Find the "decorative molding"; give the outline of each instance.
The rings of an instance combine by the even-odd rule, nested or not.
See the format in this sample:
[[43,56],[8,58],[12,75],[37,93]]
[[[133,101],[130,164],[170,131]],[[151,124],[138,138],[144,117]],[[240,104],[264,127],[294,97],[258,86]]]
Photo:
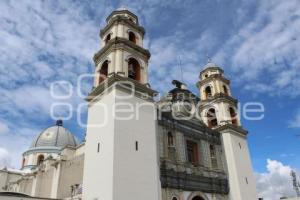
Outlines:
[[200,72],[200,76],[202,76],[202,74],[206,73],[208,71],[214,70],[218,70],[222,73],[224,73],[224,70],[222,68],[218,67],[210,67],[206,68],[202,71]]
[[127,48],[130,50],[132,50],[139,53],[147,59],[149,59],[151,55],[149,51],[124,38],[117,37],[112,39],[104,46],[104,47],[95,54],[93,60],[94,58],[95,66],[96,66],[103,60],[102,56],[108,54],[106,53],[115,49],[122,48],[126,49]]
[[227,194],[229,193],[229,187],[228,180],[227,178],[213,177],[209,177],[192,174],[188,174],[185,172],[177,172],[171,169],[166,169],[162,164],[161,169],[161,182],[162,188],[170,188],[191,191],[200,191],[208,193]]
[[237,135],[242,137],[245,138],[247,137],[248,133],[248,131],[244,129],[243,128],[242,126],[238,126],[231,124],[226,124],[221,126],[220,126],[215,129],[217,131],[221,133],[221,134],[224,133],[230,132]]
[[223,93],[218,93],[214,95],[208,99],[202,100],[201,99],[201,104],[200,108],[203,108],[211,105],[217,103],[222,102],[226,102],[235,106],[236,108],[238,101],[238,100],[230,96]]
[[59,154],[62,150],[62,148],[58,147],[57,148],[51,147],[41,147],[37,148],[34,148],[30,149],[23,153],[23,157],[24,156],[34,153],[55,153]]
[[112,73],[108,78],[91,91],[89,95],[85,98],[86,101],[91,102],[97,97],[101,95],[106,89],[110,88],[113,84],[118,83],[116,86],[122,87],[124,89],[130,89],[129,86],[134,86],[133,90],[134,88],[135,93],[140,95],[140,97],[145,97],[150,100],[153,101],[153,97],[158,93],[145,85],[135,80],[125,77],[123,77],[115,73]]
[[220,74],[214,74],[212,75],[211,75],[203,80],[199,81],[197,84],[198,87],[201,87],[207,83],[210,82],[217,80],[220,80],[229,85],[230,84],[230,80],[226,79],[225,77]]
[[103,37],[110,28],[116,24],[124,24],[128,26],[132,29],[136,30],[137,32],[141,34],[142,38],[143,37],[145,33],[145,29],[137,24],[131,21],[126,17],[122,16],[117,16],[115,17],[109,21],[109,22],[102,30],[101,28],[100,34],[99,34],[102,39]]
[[221,144],[221,140],[220,133],[211,129],[208,128],[205,124],[200,122],[201,121],[197,121],[198,123],[188,120],[176,120],[172,117],[171,113],[163,113],[162,118],[158,120],[158,124],[164,127],[177,130],[181,132],[186,137],[188,137],[193,138],[197,140],[202,139],[202,140],[209,141],[210,143],[219,145]]
[[143,64],[145,63],[141,63],[140,59],[138,58],[136,58],[138,57],[132,54],[130,54],[126,56],[125,61],[128,62],[130,58],[134,58],[136,61],[137,59],[137,61],[139,64],[142,70],[143,69],[145,68]]
[[108,22],[112,16],[120,14],[126,14],[131,15],[134,19],[135,17],[135,19],[137,22],[138,24],[138,19],[137,15],[136,15],[128,10],[115,10],[106,18],[106,22]]

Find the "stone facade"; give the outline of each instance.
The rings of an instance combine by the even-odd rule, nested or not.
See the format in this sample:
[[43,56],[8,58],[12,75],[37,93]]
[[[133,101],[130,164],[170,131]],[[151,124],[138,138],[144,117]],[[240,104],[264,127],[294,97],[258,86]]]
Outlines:
[[74,196],[81,196],[81,191],[83,175],[84,154],[83,154],[82,150],[84,147],[84,143],[75,149],[73,148],[64,148],[62,151],[60,156],[56,159],[48,158],[43,163],[33,170],[29,171],[24,171],[12,172],[6,169],[0,171],[1,180],[5,180],[5,177],[7,177],[5,183],[1,183],[2,192],[7,191],[20,193],[29,195],[33,197],[65,199]]

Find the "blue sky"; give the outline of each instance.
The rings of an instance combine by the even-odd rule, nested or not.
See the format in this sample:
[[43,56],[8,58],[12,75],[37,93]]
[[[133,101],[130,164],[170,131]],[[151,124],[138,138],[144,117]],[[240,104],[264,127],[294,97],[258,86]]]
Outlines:
[[[76,81],[79,74],[92,73],[94,68],[92,60],[93,54],[100,48],[99,31],[105,24],[105,18],[114,9],[125,6],[137,14],[146,30],[145,47],[149,49],[152,55],[149,66],[150,72],[150,83],[153,88],[163,93],[172,88],[171,80],[180,78],[178,60],[180,55],[184,73],[183,78],[191,90],[198,93],[195,86],[200,71],[206,63],[208,55],[225,70],[226,75],[232,82],[233,95],[243,104],[247,102],[262,102],[265,107],[265,119],[258,121],[242,121],[245,128],[249,130],[249,143],[254,169],[260,176],[271,176],[280,169],[291,168],[300,169],[299,151],[300,131],[300,59],[299,55],[300,49],[300,5],[298,0],[249,1],[237,0],[188,0],[184,1],[174,0],[143,0],[105,1],[97,0],[83,1],[59,0],[31,1],[7,1],[0,1],[0,154],[1,161],[17,168],[21,160],[20,154],[27,148],[33,137],[43,129],[54,123],[50,116],[50,108],[53,103],[70,103],[75,107],[84,102],[76,93]],[[72,97],[65,99],[55,99],[50,96],[49,89],[52,82],[65,79],[74,85]],[[71,119],[64,123],[78,138],[84,137],[85,129],[78,126],[76,119],[76,110]],[[91,81],[86,81],[84,85],[85,92],[91,89]],[[58,114],[66,115],[67,111],[63,107]],[[59,92],[64,92],[64,88],[60,88]],[[285,175],[285,181],[289,175]]]

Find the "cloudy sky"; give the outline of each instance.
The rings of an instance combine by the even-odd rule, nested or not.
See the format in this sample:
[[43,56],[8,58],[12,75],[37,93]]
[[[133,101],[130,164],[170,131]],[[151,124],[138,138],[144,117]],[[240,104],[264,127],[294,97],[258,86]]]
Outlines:
[[[2,0],[0,6],[0,164],[18,168],[21,162],[21,154],[29,145],[35,135],[54,123],[51,113],[55,116],[71,117],[64,124],[81,140],[85,133],[85,128],[78,125],[78,117],[84,122],[87,114],[83,105],[83,114],[77,116],[77,108],[84,103],[82,95],[78,95],[77,79],[80,74],[93,73],[92,55],[100,48],[99,31],[105,24],[105,17],[114,9],[125,6],[137,14],[146,30],[145,47],[151,51],[150,72],[150,83],[153,88],[163,93],[172,88],[171,79],[180,79],[179,56],[183,67],[183,79],[192,91],[198,93],[195,85],[200,71],[207,62],[207,55],[225,70],[226,76],[232,80],[233,95],[240,100],[242,106],[249,102],[261,102],[265,108],[264,119],[257,121],[242,119],[244,127],[249,130],[249,144],[260,195],[271,200],[284,196],[294,195],[291,185],[289,174],[290,169],[300,170],[300,103],[299,99],[300,95],[300,4],[298,0],[263,0],[257,1],[235,0],[135,0],[113,1],[92,0],[88,1],[54,0]],[[55,99],[48,90],[55,81],[66,81],[72,84],[69,93],[66,87],[54,87],[56,94],[70,93],[69,97]],[[81,87],[84,94],[91,89],[91,80],[86,78]],[[68,105],[72,105],[73,112],[68,112]]]

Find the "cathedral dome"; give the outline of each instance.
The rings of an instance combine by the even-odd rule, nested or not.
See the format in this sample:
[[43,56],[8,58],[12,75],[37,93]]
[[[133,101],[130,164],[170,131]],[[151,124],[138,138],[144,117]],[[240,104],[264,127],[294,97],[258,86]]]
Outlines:
[[72,135],[72,134],[68,129],[64,128],[61,120],[58,120],[55,125],[48,128],[43,131],[35,138],[30,147],[32,150],[32,148],[45,147],[63,147],[67,146],[76,147],[78,144],[78,142],[74,135]]

